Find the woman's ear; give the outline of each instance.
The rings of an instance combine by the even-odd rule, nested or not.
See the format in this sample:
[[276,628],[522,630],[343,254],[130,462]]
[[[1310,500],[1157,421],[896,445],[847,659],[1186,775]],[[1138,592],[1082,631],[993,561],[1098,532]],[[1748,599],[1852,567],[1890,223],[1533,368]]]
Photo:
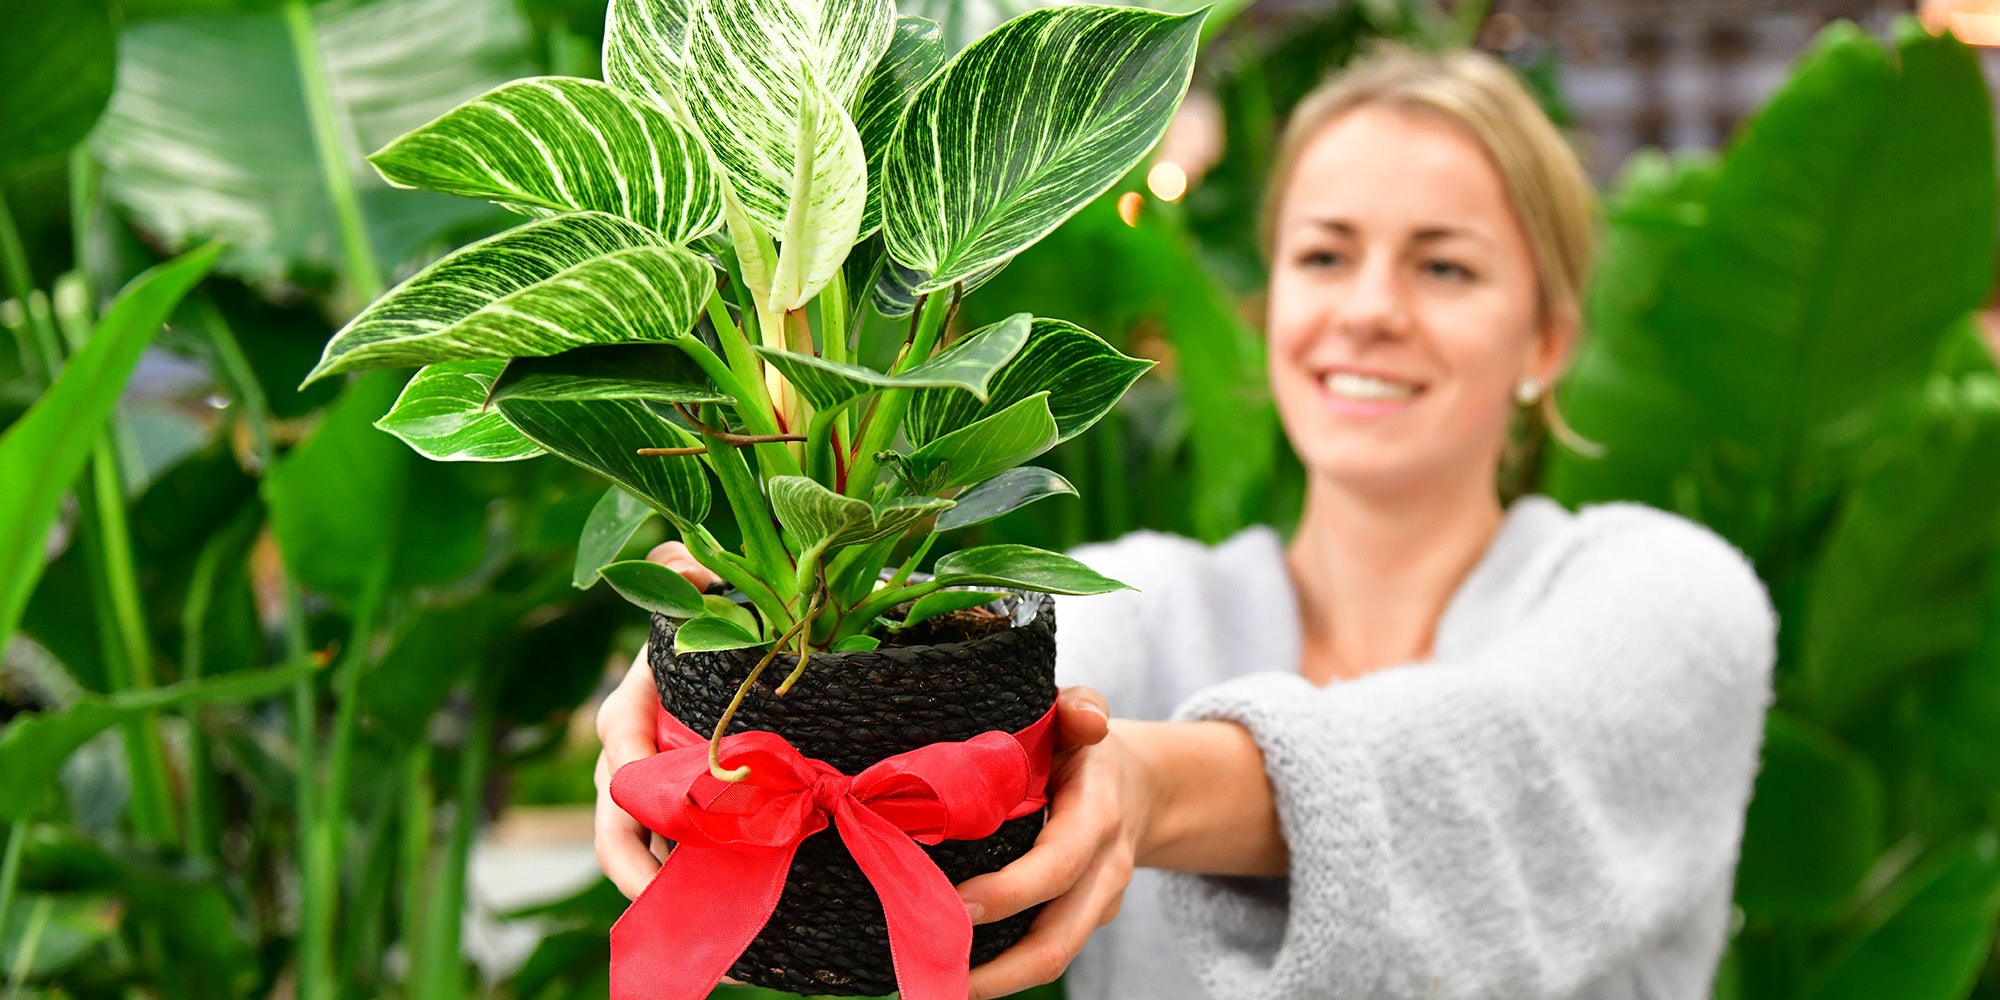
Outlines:
[[1574,302],[1546,310],[1538,334],[1532,369],[1541,374],[1543,385],[1551,385],[1566,369],[1579,337],[1581,324],[1580,311]]

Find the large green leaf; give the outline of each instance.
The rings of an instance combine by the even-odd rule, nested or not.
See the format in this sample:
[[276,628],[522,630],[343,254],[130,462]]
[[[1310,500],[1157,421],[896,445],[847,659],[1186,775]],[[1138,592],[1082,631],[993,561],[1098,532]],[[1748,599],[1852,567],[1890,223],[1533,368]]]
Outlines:
[[1022,312],[968,335],[943,353],[894,376],[858,365],[835,362],[816,356],[757,346],[756,351],[775,367],[812,403],[816,410],[828,410],[873,391],[885,388],[931,388],[964,390],[982,403],[990,399],[989,385],[995,374],[1025,345],[1030,329],[1030,316]]
[[435,363],[418,370],[389,411],[375,426],[396,436],[425,457],[440,461],[510,461],[543,455],[543,449],[511,427],[486,401],[493,385],[508,362],[504,359],[478,359]]
[[1950,324],[1985,301],[1993,284],[1996,210],[1994,135],[1991,107],[1977,58],[1969,46],[1906,21],[1899,25],[1894,53],[1842,21],[1824,31],[1793,77],[1746,129],[1721,168],[1707,201],[1707,221],[1684,248],[1649,321],[1672,346],[1660,359],[1681,385],[1701,387],[1701,403],[1720,434],[1747,447],[1769,467],[1788,467],[1811,450],[1854,438],[1868,427],[1851,419],[1891,396],[1919,388]]
[[587,589],[596,581],[601,568],[614,561],[636,532],[652,515],[652,511],[642,502],[616,485],[607,490],[594,506],[585,523],[580,539],[572,576],[572,584],[578,589]]
[[956,506],[939,517],[936,529],[941,531],[970,526],[998,517],[1042,498],[1061,494],[1076,495],[1076,489],[1063,477],[1049,470],[1036,467],[1021,467],[1008,470],[975,485],[956,498]]
[[714,386],[698,366],[679,347],[663,344],[621,344],[580,348],[545,357],[518,358],[508,363],[493,389],[493,398],[510,397],[544,400],[635,399],[695,404],[733,400]]
[[683,244],[718,229],[722,215],[721,191],[700,139],[657,107],[596,81],[561,77],[543,77],[512,82],[470,101],[368,157],[391,184],[486,199],[536,216],[588,209],[614,214],[650,228],[672,243]]
[[[275,3],[255,12],[191,15],[135,23],[122,35],[117,90],[91,141],[104,169],[104,191],[171,246],[214,236],[229,242],[222,268],[264,284],[341,269],[339,226],[321,170],[295,47]],[[423,253],[446,233],[505,220],[505,215],[483,204],[432,193],[389,188],[359,156],[505,81],[529,74],[530,25],[511,0],[378,0],[374,3],[317,5],[311,9],[312,41],[324,68],[336,120],[354,144],[348,173],[357,189],[376,256],[385,269]]]
[[668,244],[656,233],[612,215],[585,211],[537,221],[472,244],[431,265],[372,304],[332,338],[306,383],[340,372],[368,368],[409,366],[472,358],[551,355],[584,345],[671,341],[689,330],[712,291],[715,272],[704,258]]
[[308,661],[283,668],[250,670],[161,687],[102,696],[93,694],[63,710],[23,715],[0,731],[0,819],[17,820],[28,816],[55,785],[58,772],[72,753],[97,734],[114,725],[145,714],[203,704],[248,702],[262,699],[285,689],[298,677],[314,669]]
[[926,442],[903,459],[906,476],[926,492],[980,482],[1042,454],[1058,442],[1058,426],[1048,407],[1052,398],[1045,391],[1019,401],[1005,409]]
[[42,570],[46,543],[64,497],[92,451],[141,352],[187,292],[214,266],[221,249],[212,245],[157,266],[134,279],[100,320],[89,342],[68,363],[53,386],[0,437],[0,647],[11,637]]
[[627,560],[602,566],[600,571],[607,583],[630,602],[648,611],[677,618],[692,618],[704,613],[704,596],[678,572],[660,564],[644,560]]
[[1986,613],[1983,591],[2000,534],[2000,392],[2000,379],[1987,375],[1934,381],[1921,427],[1883,441],[1893,451],[1852,486],[1824,546],[1808,594],[1800,667],[1806,706],[1829,719],[1842,719],[1872,702],[1882,691],[1920,669],[1947,665],[1970,650],[1980,639]]
[[1037,393],[1050,392],[1049,405],[1058,429],[1058,442],[1076,436],[1100,418],[1154,362],[1130,358],[1088,331],[1060,319],[1035,318],[1027,342],[991,383],[988,399],[982,402],[957,391],[927,390],[914,394],[905,423],[911,442],[919,448],[943,436],[1003,410]]
[[917,290],[937,291],[1002,262],[1030,246],[1113,184],[1158,142],[1189,83],[1203,15],[1170,15],[1126,8],[1075,6],[1032,11],[1001,26],[961,52],[917,92],[896,133],[884,169],[884,232],[892,258],[928,275]]
[[549,451],[611,480],[647,503],[676,524],[686,527],[706,518],[710,502],[709,482],[699,459],[692,456],[639,456],[637,449],[653,447],[690,447],[701,443],[690,433],[653,410],[645,401],[632,399],[548,400],[520,397],[495,397],[494,404],[509,422]]
[[1747,813],[1735,898],[1753,920],[1821,920],[1837,915],[1880,854],[1884,816],[1882,780],[1872,762],[1827,733],[1784,712],[1774,710],[1769,719],[1754,796]]
[[26,3],[12,6],[7,16],[6,43],[0,45],[0,169],[37,156],[66,151],[85,137],[111,97],[118,53],[117,34],[106,0],[67,0],[59,3]]
[[1076,595],[1103,593],[1121,589],[1136,589],[1100,574],[1070,557],[1025,545],[997,544],[960,550],[940,558],[934,568],[934,581],[942,586],[983,585],[1000,585],[1055,594]]
[[1899,1000],[1958,1000],[1968,996],[1993,950],[1996,918],[2000,916],[2000,834],[1988,828],[1926,860],[1892,885],[1864,918],[1864,933],[1841,950],[1838,958],[1799,994],[1807,1000],[1876,1000],[1893,996]]
[[[871,73],[858,98],[854,119],[868,166],[868,189],[861,234],[874,233],[881,224],[881,197],[884,162],[899,121],[918,88],[934,74],[947,54],[941,30],[937,22],[918,16],[899,16],[888,47]],[[851,284],[849,295],[859,300],[865,291]]]

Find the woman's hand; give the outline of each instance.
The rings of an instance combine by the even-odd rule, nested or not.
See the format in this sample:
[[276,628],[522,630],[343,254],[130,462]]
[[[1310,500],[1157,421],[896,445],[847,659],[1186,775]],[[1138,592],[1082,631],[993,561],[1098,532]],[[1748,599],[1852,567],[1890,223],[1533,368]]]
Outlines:
[[[655,755],[654,723],[659,701],[643,647],[624,679],[601,705],[596,720],[602,749],[595,767],[596,799],[594,837],[595,851],[602,870],[627,897],[636,899],[659,869],[664,843],[616,804],[609,792],[612,775],[623,765]],[[671,542],[655,547],[646,558],[676,570],[698,589],[705,589],[719,578],[695,561],[681,542]]]
[[962,882],[958,890],[976,924],[999,920],[1046,901],[1028,934],[1009,950],[970,972],[970,1000],[987,1000],[1055,980],[1067,968],[1091,933],[1117,915],[1146,827],[1149,796],[1144,769],[1119,731],[1126,723],[1111,724],[1103,695],[1088,687],[1063,688],[1058,698],[1056,752],[1049,779],[1050,818],[1031,850],[1006,868]]

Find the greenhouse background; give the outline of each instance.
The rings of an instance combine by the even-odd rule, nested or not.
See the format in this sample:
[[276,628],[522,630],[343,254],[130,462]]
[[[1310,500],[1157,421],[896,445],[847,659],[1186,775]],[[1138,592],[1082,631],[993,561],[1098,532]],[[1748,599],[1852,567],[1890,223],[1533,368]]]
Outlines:
[[[422,263],[517,220],[484,202],[389,188],[361,157],[499,82],[539,73],[597,77],[605,7],[600,0],[59,0],[0,11],[0,492],[0,998],[583,998],[606,994],[607,931],[626,901],[599,873],[590,846],[594,707],[644,640],[645,616],[605,587],[575,587],[576,538],[603,484],[554,458],[502,464],[426,462],[373,425],[404,381],[386,372],[297,387],[335,328]],[[1777,682],[1717,998],[2000,998],[2000,379],[1994,88],[2000,70],[2000,4],[1695,0],[1224,0],[1210,12],[1191,95],[1154,156],[964,302],[965,330],[1035,304],[1158,364],[1104,420],[1045,459],[1079,490],[949,539],[951,545],[1014,540],[1058,550],[1148,527],[1215,542],[1252,523],[1292,524],[1303,486],[1265,387],[1255,217],[1277,130],[1293,101],[1373,38],[1481,46],[1514,64],[1582,150],[1607,207],[1583,345],[1559,393],[1561,411],[1603,458],[1523,439],[1527,473],[1506,492],[1544,491],[1568,505],[1634,499],[1704,522],[1751,557],[1782,614]],[[1028,0],[901,0],[962,46]],[[894,352],[897,322],[872,315],[862,351]],[[626,545],[637,554],[666,537],[656,520]]]

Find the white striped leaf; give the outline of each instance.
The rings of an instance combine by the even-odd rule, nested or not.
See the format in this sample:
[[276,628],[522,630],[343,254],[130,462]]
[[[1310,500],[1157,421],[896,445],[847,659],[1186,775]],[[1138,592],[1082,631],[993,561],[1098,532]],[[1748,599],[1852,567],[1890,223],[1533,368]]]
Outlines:
[[958,392],[922,389],[912,397],[904,424],[910,441],[919,447],[1039,393],[1051,392],[1050,408],[1059,431],[1058,441],[1068,440],[1095,423],[1154,362],[1128,357],[1087,330],[1061,319],[1035,318],[1026,344],[992,382],[989,399],[983,403]]
[[839,546],[866,544],[901,535],[927,517],[955,506],[952,500],[934,497],[901,497],[873,507],[863,501],[838,494],[806,476],[778,476],[769,481],[770,504],[795,552],[802,554],[816,548],[824,550]]
[[430,265],[368,307],[330,340],[320,361],[305,382],[348,370],[419,365],[472,358],[550,355],[583,345],[673,340],[692,327],[714,286],[714,269],[705,259],[666,243],[660,234],[614,216],[586,211],[533,222],[467,246]]
[[582,210],[602,211],[634,221],[663,235],[669,243],[684,244],[721,227],[721,189],[700,139],[657,106],[593,80],[544,76],[508,83],[460,106],[368,157],[390,184],[490,200],[514,210],[539,216]]
[[734,398],[716,388],[701,370],[679,347],[665,344],[622,344],[580,348],[552,356],[520,358],[508,362],[493,390],[493,397],[530,398],[545,401],[605,399],[631,399],[694,404],[732,402]]
[[772,283],[771,305],[774,310],[795,310],[806,304],[838,273],[859,234],[865,208],[868,176],[861,140],[850,118],[815,81],[808,80],[799,102],[791,191],[786,205],[777,264]]
[[916,289],[922,293],[944,288],[1010,258],[1034,243],[1121,178],[1159,140],[1189,83],[1203,14],[1171,15],[1131,8],[1069,6],[1034,10],[1008,22],[966,48],[920,89],[903,117],[885,165],[884,231],[892,258],[929,276]]
[[1136,588],[1101,575],[1082,563],[1067,556],[1030,546],[1015,544],[995,544],[959,550],[940,558],[934,568],[933,582],[944,586],[997,585],[1061,595],[1084,595]]
[[1003,409],[925,443],[903,459],[903,468],[909,482],[939,490],[980,482],[1042,454],[1059,441],[1058,426],[1050,410],[1051,394],[1045,391],[1018,401]]
[[710,503],[709,482],[698,458],[691,456],[639,456],[636,450],[648,447],[685,447],[701,444],[692,434],[653,410],[645,401],[629,399],[591,400],[547,400],[496,395],[493,404],[511,425],[552,453],[611,480],[683,528],[689,528],[707,516]]
[[880,194],[883,164],[898,122],[917,89],[935,73],[947,53],[941,30],[937,22],[918,16],[898,17],[889,46],[871,73],[858,98],[854,118],[866,158],[869,182],[861,233],[865,235],[874,232],[881,224]]
[[690,9],[697,0],[612,0],[608,7],[603,48],[604,79],[618,89],[643,97],[667,110],[684,122],[689,122],[681,92],[688,41]]
[[868,393],[884,388],[932,388],[964,390],[982,402],[988,398],[989,381],[1026,343],[1031,317],[1021,312],[966,336],[943,353],[902,373],[890,375],[862,366],[830,361],[821,357],[759,346],[754,349],[783,374],[817,410],[829,410]]
[[1076,490],[1065,478],[1050,470],[1031,466],[1025,466],[1007,470],[970,488],[956,498],[956,506],[939,518],[935,529],[942,531],[970,526],[998,517],[1042,498],[1062,494],[1076,495]]
[[390,410],[374,425],[402,440],[418,453],[438,461],[509,461],[544,455],[544,450],[505,421],[497,411],[485,405],[493,383],[507,363],[506,359],[478,359],[431,364],[417,371]]

